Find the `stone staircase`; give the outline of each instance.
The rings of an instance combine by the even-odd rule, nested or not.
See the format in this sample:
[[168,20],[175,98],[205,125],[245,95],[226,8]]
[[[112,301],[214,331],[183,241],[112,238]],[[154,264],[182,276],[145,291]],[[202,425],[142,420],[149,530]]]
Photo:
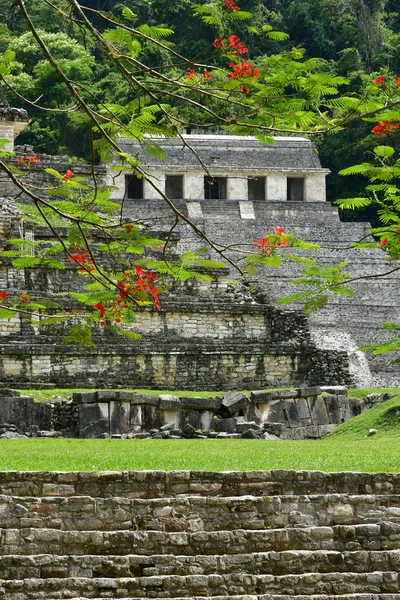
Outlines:
[[75,600],[109,598],[170,598],[186,600],[209,597],[239,600],[400,600],[400,474],[331,473],[278,471],[238,473],[132,471],[104,473],[0,473],[0,597],[9,600]]

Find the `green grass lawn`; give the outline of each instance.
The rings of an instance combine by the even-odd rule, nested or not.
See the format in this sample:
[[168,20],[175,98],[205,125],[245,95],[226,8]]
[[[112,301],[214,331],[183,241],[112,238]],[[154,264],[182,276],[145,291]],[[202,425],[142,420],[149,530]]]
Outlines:
[[[32,470],[67,471],[74,470],[97,471],[122,470],[187,470],[207,470],[211,471],[288,469],[333,471],[400,472],[400,390],[395,390],[399,395],[392,399],[378,405],[335,429],[330,435],[320,440],[291,441],[285,440],[271,441],[261,440],[114,440],[34,439],[0,440],[0,470],[14,470],[27,471]],[[370,428],[378,429],[378,433],[371,437],[366,437]],[[360,397],[374,390],[357,391]],[[59,395],[60,390],[52,390],[53,395]],[[183,392],[173,392],[179,396]]]
[[41,439],[0,440],[0,470],[91,471],[128,470],[205,470],[209,471],[283,469],[337,471],[400,472],[400,436],[375,437],[352,440],[337,437],[320,440],[290,441],[240,440],[99,440]]

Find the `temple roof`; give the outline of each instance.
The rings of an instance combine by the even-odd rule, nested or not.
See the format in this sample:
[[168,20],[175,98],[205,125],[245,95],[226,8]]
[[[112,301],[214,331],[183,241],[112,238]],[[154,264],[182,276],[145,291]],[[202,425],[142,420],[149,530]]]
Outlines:
[[19,213],[19,211],[14,200],[12,198],[4,197],[0,197],[0,217],[3,216],[17,216]]
[[7,121],[30,122],[30,118],[26,110],[17,108],[11,108],[7,99],[6,95],[2,86],[0,84],[0,121]]
[[234,170],[323,171],[313,142],[305,138],[297,137],[277,137],[273,145],[266,144],[253,137],[247,136],[212,135],[192,135],[186,134],[182,136],[184,142],[179,138],[172,139],[160,137],[150,138],[164,150],[167,156],[166,161],[151,155],[139,143],[127,138],[120,138],[121,149],[134,155],[139,154],[139,159],[145,166],[170,171],[178,171],[202,168],[197,155],[206,166],[215,170]]

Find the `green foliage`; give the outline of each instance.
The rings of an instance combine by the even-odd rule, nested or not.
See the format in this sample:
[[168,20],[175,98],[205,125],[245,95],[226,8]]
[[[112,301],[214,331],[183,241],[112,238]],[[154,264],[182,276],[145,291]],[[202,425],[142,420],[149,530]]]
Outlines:
[[347,262],[343,262],[334,267],[321,267],[315,264],[309,265],[304,268],[302,272],[303,277],[292,280],[292,283],[307,288],[290,296],[279,299],[277,304],[302,303],[305,312],[314,312],[320,310],[325,307],[330,297],[334,294],[354,295],[354,292],[346,285],[350,275],[342,270],[347,266]]

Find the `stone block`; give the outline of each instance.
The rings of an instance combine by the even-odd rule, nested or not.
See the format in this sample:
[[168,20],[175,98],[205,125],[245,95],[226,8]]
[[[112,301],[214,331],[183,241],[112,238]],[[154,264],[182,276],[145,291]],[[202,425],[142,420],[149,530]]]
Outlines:
[[286,415],[286,417],[289,423],[289,428],[299,427],[303,425],[300,418],[299,411],[297,405],[293,399],[283,401],[283,409]]
[[279,437],[282,435],[283,429],[284,427],[282,423],[264,423],[263,426],[263,431],[269,434],[274,436]]
[[7,423],[15,425],[20,431],[27,431],[34,422],[35,410],[33,397],[27,396],[0,396],[0,423]]
[[329,417],[329,422],[332,424],[338,424],[341,422],[339,404],[337,395],[325,395],[324,398]]
[[319,438],[319,427],[314,425],[312,426],[302,427],[303,431],[304,439],[308,439],[310,438],[315,439]]
[[97,402],[97,392],[74,392],[72,395],[72,402],[75,404],[92,403]]
[[177,397],[172,395],[168,395],[167,394],[163,395],[159,395],[159,405],[161,409],[166,410],[177,410],[181,408],[181,400]]
[[318,429],[319,437],[324,437],[322,436],[326,435],[338,426],[335,424],[330,424],[328,425],[322,425],[318,426]]
[[320,386],[311,386],[309,387],[305,387],[300,389],[300,391],[299,395],[303,397],[313,396],[317,396],[321,394],[321,390]]
[[181,410],[180,417],[180,428],[184,431],[185,425],[189,424],[196,430],[201,428],[200,411],[195,410],[184,409],[186,410]]
[[215,411],[219,411],[221,407],[221,398],[215,397],[204,398],[196,397],[182,397],[178,399],[180,400],[182,409],[190,409],[199,411],[210,410]]
[[297,398],[300,394],[300,389],[295,389],[293,390],[275,390],[270,392],[263,390],[258,390],[252,391],[250,397],[252,402],[256,404],[270,402],[271,400],[284,399]]
[[96,437],[105,433],[109,434],[110,427],[109,416],[109,407],[108,403],[97,403],[93,404],[83,404],[79,405],[79,437],[88,438]]
[[242,433],[241,436],[242,439],[257,439],[260,437],[260,433],[255,430],[251,428],[249,428]]
[[339,405],[340,418],[340,422],[343,422],[351,418],[351,414],[349,400],[347,396],[343,395],[338,395],[337,397]]
[[280,400],[274,400],[268,403],[267,402],[264,412],[264,421],[271,422],[279,422],[289,426],[289,424],[284,411],[284,401]]
[[141,394],[133,394],[131,400],[130,399],[131,405],[137,405],[158,406],[159,404],[159,398],[160,397]]
[[349,408],[351,416],[351,417],[355,417],[363,412],[364,404],[360,399],[353,397],[349,397]]
[[200,415],[201,431],[204,432],[209,432],[212,427],[212,425],[214,414],[212,411],[203,411]]
[[224,396],[222,400],[222,407],[228,414],[232,416],[237,414],[245,409],[251,402],[248,396],[239,392],[227,392]]
[[309,406],[313,425],[322,425],[329,424],[330,422],[328,414],[323,396],[319,396],[315,398],[309,398],[308,401]]
[[34,419],[33,424],[37,426],[39,430],[52,430],[52,425],[53,408],[51,403],[44,402],[34,403]]
[[296,402],[300,420],[304,423],[305,419],[310,421],[309,425],[311,425],[311,415],[307,400],[306,398],[298,398]]
[[139,405],[132,405],[131,403],[130,412],[130,420],[131,430],[134,430],[135,427],[141,427],[142,425],[142,407]]
[[322,393],[337,395],[346,395],[348,394],[348,390],[347,386],[339,385],[335,386],[321,386],[320,388]]
[[191,423],[186,423],[186,424],[183,428],[182,432],[182,436],[185,438],[190,439],[195,437],[196,430],[197,429],[190,424]]
[[261,429],[260,425],[258,424],[254,421],[250,422],[246,421],[243,417],[237,417],[234,419],[236,423],[236,430],[238,433],[242,433],[248,430],[248,429],[252,429],[258,431],[262,430]]
[[110,401],[110,434],[114,435],[118,434],[119,435],[130,432],[131,430],[130,402],[126,401],[125,402],[119,401]]
[[97,392],[97,399],[99,402],[103,402],[112,401],[117,399],[117,392],[113,390],[100,390],[98,391]]
[[236,420],[232,417],[230,418],[224,418],[220,421],[218,430],[219,432],[230,433],[236,433]]

